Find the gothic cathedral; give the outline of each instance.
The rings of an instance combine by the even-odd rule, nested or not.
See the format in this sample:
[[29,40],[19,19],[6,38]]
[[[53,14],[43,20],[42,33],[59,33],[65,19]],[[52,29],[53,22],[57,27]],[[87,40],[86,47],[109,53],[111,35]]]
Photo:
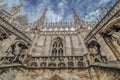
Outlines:
[[14,20],[19,12],[21,7],[23,6],[22,4],[18,6],[14,7],[9,11],[4,11],[4,6],[6,5],[0,6],[0,80],[120,80],[120,25],[120,0],[116,0],[116,2],[109,11],[106,12],[103,17],[95,22],[90,22],[88,23],[83,20],[80,19],[76,11],[74,10],[73,9],[73,14],[74,22],[57,22],[45,23],[46,16],[47,10],[45,10],[39,20],[38,20],[31,24],[26,27],[23,26],[25,25],[19,25],[14,22]]

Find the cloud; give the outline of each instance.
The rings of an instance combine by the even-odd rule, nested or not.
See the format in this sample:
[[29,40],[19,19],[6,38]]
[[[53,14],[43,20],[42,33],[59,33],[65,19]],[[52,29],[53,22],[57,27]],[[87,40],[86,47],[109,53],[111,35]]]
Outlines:
[[[25,1],[21,1],[25,4],[23,9],[21,10],[20,14],[25,15],[27,15],[29,19],[29,22],[32,23],[39,19],[40,17],[43,13],[43,11],[44,11],[47,4],[45,4],[44,0],[42,0],[44,1],[40,3],[36,5],[36,4],[29,6],[31,5],[27,3],[29,2],[27,1],[23,0]],[[45,1],[48,2],[46,1],[50,2],[48,0]],[[37,3],[37,2],[36,1],[36,3]]]
[[12,8],[14,6],[18,5],[22,3],[24,3],[24,7],[22,8],[20,13],[18,14],[21,15],[28,15],[29,21],[31,23],[32,23],[40,18],[40,17],[43,13],[46,8],[48,8],[48,10],[46,16],[46,22],[54,22],[69,21],[73,21],[72,8],[76,8],[75,9],[80,18],[84,19],[85,20],[89,20],[89,21],[97,19],[101,14],[99,9],[100,7],[104,8],[109,7],[110,2],[111,3],[113,3],[114,0],[34,0],[36,1],[30,0],[4,0],[4,1],[0,3],[0,5],[7,3],[8,4],[6,8],[4,9],[8,10]]
[[4,8],[7,10],[11,9],[13,7],[21,4],[20,0],[3,0],[0,4],[1,5],[6,4],[8,5]]
[[110,1],[111,0],[101,0],[101,3],[106,3]]
[[46,16],[46,22],[59,22],[63,19],[62,15],[59,15],[52,10],[53,9],[48,9]]
[[84,20],[89,21],[95,21],[98,17],[99,19],[100,14],[101,16],[101,12],[98,8],[96,11],[93,11],[86,15],[84,19]]
[[63,19],[63,17],[65,13],[65,9],[67,2],[66,0],[62,0],[58,2],[56,8],[59,10],[54,10],[53,5],[49,6],[46,17],[46,22],[61,22]]
[[68,22],[73,22],[74,21],[73,16],[73,14],[69,14],[68,16],[67,14],[67,17],[61,21]]

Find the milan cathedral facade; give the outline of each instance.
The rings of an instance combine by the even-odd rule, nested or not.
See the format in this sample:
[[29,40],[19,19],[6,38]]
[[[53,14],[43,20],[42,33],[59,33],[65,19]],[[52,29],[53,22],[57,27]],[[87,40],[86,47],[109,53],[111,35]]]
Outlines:
[[18,6],[14,7],[9,11],[5,11],[4,9],[4,5],[0,7],[0,80],[120,80],[120,25],[120,1],[116,0],[116,2],[111,8],[109,11],[105,12],[104,16],[95,22],[86,22],[80,19],[77,14],[75,10],[73,10],[73,14],[74,22],[57,22],[45,23],[46,14],[47,10],[46,9],[40,18],[40,19],[29,25],[20,25],[15,23],[15,19],[17,14],[19,13],[20,9],[23,5],[22,4]]

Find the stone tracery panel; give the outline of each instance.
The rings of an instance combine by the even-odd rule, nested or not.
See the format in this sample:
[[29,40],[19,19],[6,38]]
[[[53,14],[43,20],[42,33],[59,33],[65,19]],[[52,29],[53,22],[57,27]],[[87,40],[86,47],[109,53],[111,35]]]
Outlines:
[[64,49],[63,40],[59,37],[58,37],[54,39],[52,43],[52,45],[51,52],[52,50],[51,54],[52,52],[52,56],[63,56],[64,54]]

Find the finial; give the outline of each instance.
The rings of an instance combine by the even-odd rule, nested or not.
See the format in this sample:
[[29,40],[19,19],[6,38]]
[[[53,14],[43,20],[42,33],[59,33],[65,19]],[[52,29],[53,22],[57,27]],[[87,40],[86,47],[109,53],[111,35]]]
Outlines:
[[108,11],[107,9],[103,8],[101,8],[103,14],[106,15]]
[[14,16],[15,15],[19,12],[20,12],[20,8],[24,5],[23,4],[19,4],[21,5],[14,7],[8,12],[12,13],[10,14]]
[[11,23],[15,17],[20,11],[20,9],[23,5],[24,4],[20,4],[20,5],[12,8],[9,12],[11,15],[9,21]]
[[113,7],[113,4],[110,4],[111,7]]
[[16,8],[20,8],[24,6],[25,5],[21,4]]

